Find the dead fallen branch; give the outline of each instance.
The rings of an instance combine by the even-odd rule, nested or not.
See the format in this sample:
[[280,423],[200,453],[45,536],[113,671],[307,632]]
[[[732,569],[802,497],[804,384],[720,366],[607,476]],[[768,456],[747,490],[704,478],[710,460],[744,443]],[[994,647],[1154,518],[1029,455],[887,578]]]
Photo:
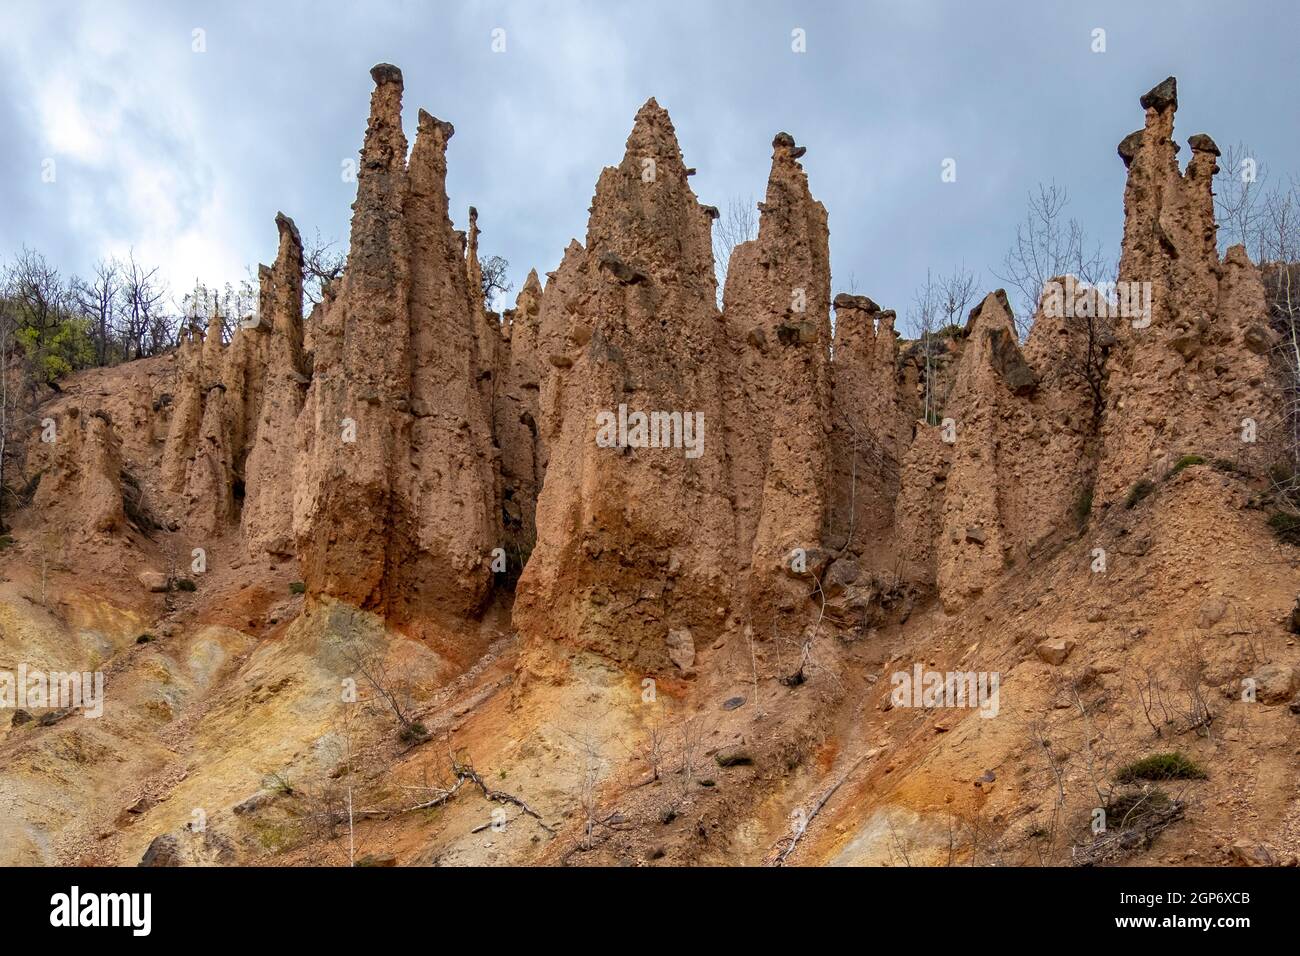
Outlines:
[[535,819],[542,828],[553,835],[556,831],[545,823],[541,815],[520,798],[507,792],[490,788],[484,781],[471,764],[458,762],[453,756],[453,771],[459,783],[468,780],[480,789],[484,797],[490,801],[514,805],[527,815]]
[[840,777],[837,781],[816,800],[805,817],[800,822],[791,833],[779,842],[778,846],[785,845],[780,851],[775,850],[764,863],[770,866],[782,866],[794,850],[810,826],[813,820],[829,800],[868,757],[873,756],[876,751],[870,750],[860,756]]
[[[444,805],[454,797],[467,782],[477,786],[487,800],[494,802],[514,805],[537,822],[547,833],[554,835],[555,830],[545,823],[541,815],[522,799],[508,792],[489,787],[471,763],[459,761],[453,753],[451,759],[453,782],[449,787],[405,787],[403,789],[434,793],[431,798],[397,810],[363,809],[355,812],[354,817],[363,819],[386,818],[396,815],[431,809]],[[479,833],[490,824],[471,829],[471,833]]]
[[433,788],[438,794],[431,799],[404,809],[402,813],[429,809],[440,806],[450,800],[465,782],[463,778],[458,778],[451,787],[444,789]]
[[1149,807],[1135,814],[1131,811],[1125,815],[1121,826],[1098,836],[1089,844],[1072,847],[1072,861],[1075,866],[1085,867],[1117,862],[1125,857],[1150,847],[1158,834],[1184,817],[1185,805],[1181,800],[1167,801],[1152,801]]

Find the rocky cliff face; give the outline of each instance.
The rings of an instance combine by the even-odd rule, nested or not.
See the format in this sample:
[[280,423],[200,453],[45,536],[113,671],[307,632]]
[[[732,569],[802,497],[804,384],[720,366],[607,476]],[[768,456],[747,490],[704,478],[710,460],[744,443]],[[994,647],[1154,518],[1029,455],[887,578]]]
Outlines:
[[500,380],[495,391],[493,428],[501,451],[502,514],[504,540],[510,571],[516,575],[527,562],[537,538],[536,503],[545,473],[539,431],[541,381],[551,366],[539,352],[539,344],[543,291],[535,270],[532,270],[517,297],[515,308],[504,313]]
[[507,365],[503,349],[503,338],[499,318],[489,311],[483,288],[483,273],[479,255],[479,238],[481,231],[478,225],[478,210],[472,205],[469,209],[469,224],[465,236],[464,259],[467,287],[471,302],[472,323],[476,342],[477,356],[476,378],[483,402],[490,415],[495,403],[499,377]]
[[200,398],[201,415],[181,494],[181,506],[185,525],[200,534],[214,537],[223,532],[232,515],[233,491],[233,463],[232,440],[234,420],[243,418],[242,408],[238,403],[238,394],[229,398],[224,367],[227,350],[222,340],[222,316],[214,309],[203,341],[196,385]]
[[454,128],[422,111],[409,167],[400,119],[402,77],[397,68],[381,64],[372,71],[375,87],[359,176],[348,265],[336,300],[325,313],[315,340],[314,374],[299,421],[294,528],[307,589],[401,616],[423,609],[455,615],[472,614],[483,602],[489,583],[488,551],[496,544],[493,464],[486,410],[475,385],[478,362],[473,309],[460,247],[447,213],[445,150]]
[[[446,148],[454,128],[422,111],[410,160],[401,121],[401,71],[376,66],[346,270],[313,314],[310,351],[303,340],[301,237],[282,214],[275,265],[263,268],[260,321],[242,323],[227,346],[215,313],[205,334],[183,331],[170,401],[161,406],[157,482],[188,534],[218,538],[235,530],[249,556],[299,560],[308,591],[402,618],[474,619],[490,593],[493,569],[506,588],[522,570],[514,621],[533,646],[581,647],[646,672],[682,666],[682,647],[749,629],[760,638],[801,633],[824,599],[833,624],[869,624],[865,604],[934,589],[949,613],[966,608],[1007,572],[1081,526],[1093,504],[1104,509],[1187,452],[1260,467],[1278,410],[1268,390],[1268,332],[1260,274],[1238,248],[1216,257],[1210,186],[1217,151],[1207,135],[1192,136],[1192,162],[1180,173],[1171,136],[1177,90],[1170,79],[1143,97],[1147,124],[1119,147],[1129,170],[1119,291],[1086,288],[1067,276],[1049,282],[1026,343],[1018,340],[1005,294],[989,294],[962,328],[900,350],[894,315],[862,295],[837,295],[832,335],[827,213],[812,196],[795,139],[778,133],[756,238],[734,249],[721,312],[716,308],[710,233],[716,211],[696,200],[669,115],[651,99],[638,113],[622,161],[599,176],[585,243],[572,242],[544,288],[533,272],[501,321],[486,311],[480,280],[478,210],[470,209],[467,232],[454,231],[446,201]],[[110,491],[114,436],[84,416],[40,484],[44,502],[91,474],[97,529],[121,527]],[[930,422],[920,399],[930,377]],[[842,593],[863,605],[843,615]]]
[[409,313],[411,325],[409,443],[396,480],[398,511],[389,521],[398,538],[390,552],[391,607],[412,615],[426,609],[455,617],[473,616],[486,598],[491,579],[490,552],[501,545],[497,484],[499,464],[491,429],[491,407],[475,389],[475,370],[483,361],[476,349],[475,329],[484,321],[461,264],[460,246],[451,224],[446,193],[446,147],[455,129],[421,110],[417,140],[411,156],[405,213],[412,257]]
[[[1119,276],[1121,301],[1131,303],[1115,321],[1118,343],[1109,362],[1109,390],[1104,429],[1104,452],[1097,487],[1097,501],[1107,503],[1122,499],[1138,481],[1160,477],[1181,455],[1193,453],[1236,461],[1261,458],[1250,445],[1265,442],[1277,419],[1276,402],[1266,393],[1267,353],[1271,343],[1260,276],[1240,248],[1231,249],[1222,262],[1217,254],[1212,185],[1219,150],[1209,136],[1200,133],[1190,137],[1191,158],[1184,172],[1179,170],[1173,126],[1177,103],[1176,81],[1171,77],[1140,98],[1147,117],[1144,127],[1124,139],[1118,150],[1129,171],[1124,203],[1125,221]],[[1258,442],[1242,442],[1251,427],[1253,421]]]
[[725,446],[710,426],[723,421],[722,330],[715,302],[709,216],[692,192],[669,115],[651,99],[639,111],[621,164],[604,170],[596,187],[585,248],[571,248],[559,270],[573,279],[545,296],[541,335],[556,382],[543,395],[543,414],[549,416],[546,478],[537,506],[538,543],[520,582],[515,612],[516,625],[531,638],[549,637],[588,648],[638,668],[658,670],[668,665],[668,632],[685,628],[713,634],[726,620],[733,567],[727,550],[733,534]]
[[724,298],[724,318],[730,342],[741,347],[728,405],[729,428],[726,434],[734,484],[738,556],[749,568],[748,607],[757,628],[770,631],[776,612],[800,609],[811,585],[796,554],[820,550],[830,491],[831,452],[830,285],[827,215],[824,207],[812,197],[800,159],[804,152],[786,132],[773,139],[772,167],[760,212],[758,237],[733,250]]
[[123,532],[126,527],[119,442],[109,414],[98,410],[87,413],[74,404],[60,418],[48,419],[41,430],[51,440],[44,442],[46,455],[40,457],[41,476],[33,498],[33,505],[48,516],[54,524],[79,537]]
[[[541,292],[536,280],[521,293],[521,347],[515,373],[483,302],[477,258],[477,214],[471,209],[470,250],[451,224],[445,190],[446,148],[454,128],[422,111],[410,160],[401,123],[402,74],[392,65],[373,69],[375,88],[361,161],[348,264],[313,314],[309,351],[302,322],[303,243],[291,219],[278,214],[279,247],[273,267],[261,267],[260,314],[242,321],[226,346],[220,316],[214,312],[205,334],[183,330],[159,463],[160,484],[188,533],[207,539],[221,538],[238,523],[242,547],[251,557],[299,558],[309,593],[339,598],[401,618],[422,615],[459,619],[476,614],[489,591],[492,549],[502,546],[498,440],[510,451],[514,483],[509,511],[520,548],[541,481],[518,430],[537,415],[537,375],[528,341],[535,339]],[[494,382],[512,377],[514,427],[501,440],[495,435]]]
[[[320,427],[298,448],[298,467],[319,475],[298,484],[366,503],[364,524],[381,532],[335,535],[337,564],[310,529],[334,524],[309,491],[299,497],[299,542],[311,589],[376,607],[428,585],[387,583],[391,570],[450,558],[421,527],[459,528],[476,545],[451,556],[460,583],[431,600],[470,615],[487,591],[482,555],[501,545],[512,569],[526,564],[515,615],[520,630],[653,670],[669,666],[668,634],[688,630],[698,639],[746,623],[764,630],[796,626],[808,612],[829,558],[840,557],[834,588],[862,570],[936,589],[950,611],[966,606],[1014,564],[1082,520],[1093,492],[1106,505],[1153,462],[1134,459],[1129,445],[1158,448],[1152,434],[1208,435],[1207,401],[1154,392],[1140,380],[1162,366],[1139,351],[1162,341],[1161,362],[1200,355],[1175,316],[1223,311],[1240,329],[1198,334],[1213,351],[1234,341],[1249,351],[1264,335],[1242,314],[1257,311],[1263,297],[1253,268],[1235,252],[1217,262],[1208,192],[1214,144],[1197,136],[1187,176],[1179,175],[1169,140],[1174,102],[1169,83],[1149,95],[1148,126],[1120,150],[1131,165],[1122,284],[1151,273],[1151,326],[1181,330],[1172,340],[1146,336],[1133,324],[1078,320],[1105,311],[1098,291],[1070,288],[1067,312],[1045,296],[1028,342],[1019,343],[1004,295],[986,298],[956,339],[944,341],[937,424],[919,423],[917,358],[899,354],[893,316],[862,296],[840,296],[832,341],[826,212],[811,196],[794,138],[778,134],[757,238],[734,251],[721,315],[710,303],[709,209],[696,201],[667,115],[653,101],[639,112],[622,164],[601,174],[585,244],[572,243],[544,293],[534,275],[501,325],[489,320],[481,297],[476,209],[463,236],[452,230],[445,206],[443,149],[416,149],[407,169],[398,116],[401,79],[380,68],[354,227],[355,260],[324,316],[305,420],[339,419],[367,393],[376,407],[353,416],[361,446],[347,449]],[[423,379],[400,371],[432,312],[453,345],[438,394],[497,449],[462,438],[459,451],[408,472],[401,464],[406,413],[381,412],[413,401]],[[1216,396],[1244,389],[1242,401],[1271,415],[1258,390],[1264,362],[1248,360],[1225,379],[1223,357],[1198,360],[1193,370]],[[702,413],[705,437],[699,459],[656,446],[657,411],[671,428]],[[355,453],[374,466],[372,478],[344,496],[327,462]],[[398,348],[380,356],[365,341],[370,329],[396,322]],[[422,115],[422,141],[444,144],[449,127]],[[419,235],[436,238],[435,269],[416,252]],[[420,212],[420,169],[437,183]],[[812,575],[789,566],[797,554],[812,554]],[[420,448],[458,447],[431,437]],[[415,430],[434,427],[417,412]]]
[[243,536],[249,553],[293,556],[293,460],[296,423],[301,410],[308,380],[304,370],[302,315],[303,248],[298,230],[290,218],[278,213],[279,246],[274,266],[263,274],[264,305],[260,320],[268,335],[263,395],[244,471],[245,496],[242,517]]
[[[830,295],[827,211],[813,197],[794,138],[778,133],[756,238],[735,248],[719,311],[709,232],[716,210],[697,201],[668,114],[651,99],[637,114],[621,163],[600,173],[584,244],[573,240],[544,286],[533,272],[499,322],[481,300],[476,210],[464,235],[453,230],[445,188],[451,125],[420,111],[411,155],[401,123],[402,73],[377,65],[345,270],[303,326],[302,239],[282,214],[274,265],[261,269],[261,311],[224,343],[221,316],[183,333],[175,354],[76,375],[38,411],[54,441],[32,441],[11,496],[34,494],[0,545],[0,653],[108,665],[114,686],[103,721],[0,726],[15,772],[0,777],[0,860],[264,860],[283,833],[303,839],[303,862],[329,843],[301,803],[347,776],[384,819],[357,819],[357,832],[401,847],[402,862],[890,860],[899,834],[922,845],[911,859],[952,863],[958,820],[973,820],[975,855],[1062,862],[1084,840],[1096,795],[1094,741],[1152,750],[1148,713],[1123,690],[1140,674],[1147,687],[1220,701],[1248,737],[1179,735],[1205,759],[1284,781],[1294,761],[1296,670],[1293,554],[1264,527],[1269,433],[1277,419],[1259,274],[1239,247],[1216,257],[1209,190],[1216,151],[1207,136],[1192,137],[1192,163],[1179,173],[1172,141],[1173,81],[1144,96],[1148,123],[1119,149],[1129,166],[1121,298],[1138,314],[1102,315],[1111,293],[1059,277],[1047,288],[1023,343],[1000,290],[932,342],[900,341],[893,314],[861,294]],[[1042,800],[1042,765],[1020,734],[968,712],[897,706],[881,674],[910,666],[1000,672],[1016,717],[1040,719],[1074,802]],[[360,746],[337,758],[340,680],[357,674],[339,645],[346,628],[416,695],[435,746],[374,707],[357,716]],[[410,813],[409,789],[425,792],[445,735],[520,794],[516,815],[486,853],[471,785],[434,815]],[[1280,834],[1294,834],[1294,795],[1284,786],[1239,793],[1218,769],[1204,782],[1210,848],[1245,806]],[[1205,638],[1206,664],[1163,637],[1186,632]],[[816,825],[785,833],[786,813],[826,806]],[[214,561],[187,580],[184,555],[212,543]],[[594,800],[623,814],[620,826],[588,827]],[[647,675],[664,691],[661,711],[637,706]],[[695,743],[712,762],[707,785],[688,764]],[[1259,677],[1263,714],[1239,692],[1244,677]],[[188,828],[194,806],[214,808],[204,836]],[[1096,546],[1115,558],[1104,577],[1088,570]],[[1168,468],[1184,452],[1225,462]],[[566,742],[582,740],[577,787]],[[1128,493],[1142,479],[1158,481],[1138,503]],[[269,768],[295,790],[263,786]]]
[[192,325],[187,324],[181,331],[176,363],[175,386],[170,407],[170,418],[161,460],[160,475],[162,486],[172,493],[178,493],[184,488],[188,467],[197,446],[202,419],[204,394],[202,389],[203,367],[202,337]]
[[895,502],[901,492],[902,458],[912,442],[913,419],[900,374],[895,312],[881,309],[869,297],[841,293],[834,300],[836,319],[833,344],[833,431],[831,440],[834,466],[833,508],[829,518],[827,545],[833,549],[876,564],[889,547],[894,523]]
[[402,73],[394,67],[380,65],[371,70],[375,86],[360,164],[347,268],[334,306],[325,313],[315,338],[314,374],[298,429],[294,527],[305,581],[313,593],[333,595],[366,607],[385,607],[394,472],[401,461],[399,446],[405,444],[404,417],[410,414],[409,375],[410,324],[407,307],[410,284],[407,228],[402,209],[406,191],[407,141],[401,126]]
[[1045,373],[1061,362],[1063,343],[1040,321],[1030,344],[1044,371],[1032,366],[1018,344],[1013,319],[1005,296],[999,289],[973,310],[966,328],[968,343],[958,366],[952,394],[944,410],[950,424],[939,429],[951,438],[952,458],[944,488],[937,552],[937,583],[945,608],[956,611],[978,596],[1015,560],[1023,558],[1027,550],[1066,525],[1079,493],[1078,481],[1085,477],[1083,443],[1089,426],[1087,398],[1081,382]]
[[569,353],[569,330],[580,304],[585,300],[583,288],[588,270],[586,250],[575,238],[566,248],[557,270],[549,274],[539,318],[536,349],[540,383],[538,401],[540,411],[538,444],[540,472],[544,477],[549,460],[551,447],[557,441],[565,415],[565,369],[572,367],[573,360]]

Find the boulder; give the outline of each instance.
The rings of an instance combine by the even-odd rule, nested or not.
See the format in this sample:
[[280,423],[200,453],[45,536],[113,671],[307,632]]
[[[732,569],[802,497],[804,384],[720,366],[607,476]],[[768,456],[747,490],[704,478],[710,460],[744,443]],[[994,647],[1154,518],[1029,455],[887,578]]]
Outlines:
[[680,670],[684,672],[693,672],[696,651],[692,634],[689,629],[678,629],[669,631],[666,639],[668,656],[672,663]]
[[1056,638],[1041,642],[1035,648],[1036,655],[1046,663],[1053,666],[1059,666],[1066,661],[1075,647],[1077,642],[1070,638]]
[[1269,844],[1257,842],[1243,838],[1235,841],[1229,849],[1233,862],[1240,866],[1253,867],[1272,867],[1280,865],[1279,857],[1275,849]]
[[830,565],[822,581],[822,588],[825,595],[828,599],[838,596],[848,587],[856,583],[861,575],[861,568],[858,562],[850,559],[839,559]]
[[1159,112],[1170,108],[1177,109],[1177,85],[1175,77],[1170,76],[1149,91],[1140,98],[1140,105],[1145,109],[1153,109]]
[[154,838],[144,853],[138,865],[140,867],[176,867],[183,866],[179,842],[173,834],[163,834]]
[[157,593],[169,591],[169,576],[164,572],[153,570],[145,570],[137,573],[137,579],[141,586],[150,592]]
[[1202,603],[1198,616],[1197,626],[1202,629],[1210,629],[1223,618],[1227,610],[1227,603],[1222,597],[1213,597]]
[[1248,677],[1254,684],[1257,701],[1268,705],[1286,703],[1300,688],[1300,673],[1292,666],[1280,663],[1272,663],[1261,666]]

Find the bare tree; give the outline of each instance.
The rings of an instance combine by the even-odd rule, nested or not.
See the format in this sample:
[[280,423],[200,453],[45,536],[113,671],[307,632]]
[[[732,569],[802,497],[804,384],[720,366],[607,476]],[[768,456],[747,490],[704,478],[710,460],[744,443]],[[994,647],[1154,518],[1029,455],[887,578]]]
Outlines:
[[679,750],[681,761],[679,772],[681,773],[681,793],[683,797],[688,796],[697,771],[705,736],[705,728],[702,716],[683,717],[678,724]]
[[1038,183],[1037,192],[1029,192],[1027,214],[1017,226],[1014,243],[1003,259],[1002,270],[993,272],[1019,294],[1015,322],[1021,338],[1026,338],[1046,283],[1057,276],[1072,275],[1092,286],[1103,279],[1106,267],[1099,244],[1091,244],[1078,220],[1064,217],[1069,203],[1068,191],[1058,185]]
[[167,294],[166,286],[159,277],[157,267],[148,268],[139,263],[131,252],[122,267],[122,280],[120,288],[120,305],[118,309],[118,332],[123,344],[124,356],[128,360],[152,355],[171,347],[172,343],[159,327]]
[[325,241],[317,229],[314,239],[304,247],[303,257],[304,277],[303,291],[304,295],[304,309],[309,311],[312,306],[322,301],[324,287],[338,279],[343,273],[346,266],[346,251],[336,248],[337,244],[334,240]]
[[61,356],[45,354],[52,346],[57,353],[57,333],[60,325],[67,317],[68,294],[55,271],[37,252],[24,248],[14,262],[0,272],[0,530],[6,530],[4,518],[10,500],[20,496],[6,484],[13,465],[20,464],[25,447],[25,436],[30,433],[42,383],[56,387],[52,380],[65,369],[61,364]]
[[974,300],[976,293],[976,279],[973,273],[963,266],[956,267],[948,274],[939,278],[937,282],[938,302],[939,310],[944,318],[944,325],[950,327],[958,324]]
[[[357,811],[355,800],[356,759],[355,748],[358,714],[355,702],[345,701],[336,718],[336,731],[342,766],[337,773],[342,779],[339,786],[337,818],[346,818],[348,833],[348,863],[350,867],[356,865],[356,839],[355,830]],[[329,806],[331,819],[335,819],[335,811]]]
[[73,290],[79,311],[88,319],[95,356],[95,365],[100,366],[111,364],[113,357],[113,335],[122,280],[120,266],[115,259],[101,260],[95,266],[91,278],[87,280],[74,280]]
[[69,286],[65,284],[58,271],[41,253],[24,246],[6,271],[6,293],[15,315],[15,334],[33,382],[49,384],[79,365],[74,342],[63,334],[73,316],[74,301]]
[[916,291],[909,313],[909,318],[921,344],[924,376],[923,415],[927,424],[938,424],[937,411],[933,385],[934,358],[936,318],[938,313],[938,294],[931,270],[927,269],[925,284]]
[[1019,294],[1014,321],[1020,338],[1027,338],[1047,283],[1060,276],[1073,276],[1081,285],[1075,293],[1076,304],[1087,296],[1092,308],[1069,308],[1061,318],[1070,335],[1063,361],[1066,370],[1085,384],[1091,397],[1093,425],[1099,424],[1105,405],[1106,361],[1114,338],[1110,290],[1113,271],[1099,244],[1091,244],[1077,219],[1065,217],[1070,197],[1064,188],[1039,183],[1036,193],[1029,194],[1026,216],[1017,227],[1014,245],[1004,256],[1002,270],[994,273]]
[[734,196],[729,200],[726,211],[714,222],[712,242],[720,306],[731,257],[735,247],[757,237],[758,229],[757,205],[752,195],[746,199]]
[[1206,656],[1204,643],[1197,636],[1185,636],[1175,649],[1174,675],[1181,697],[1175,708],[1184,723],[1183,732],[1194,731],[1203,736],[1210,736],[1216,714],[1211,710],[1205,676],[1209,666]]
[[7,525],[4,519],[8,471],[7,465],[11,452],[9,439],[18,415],[19,388],[14,380],[21,370],[16,358],[15,336],[17,321],[5,288],[0,286],[0,531],[7,530]]
[[577,783],[579,803],[583,816],[583,833],[581,843],[583,851],[592,848],[595,828],[598,822],[598,806],[602,773],[604,763],[596,740],[587,732],[580,735],[569,735],[578,746],[579,774]]
[[506,294],[512,290],[513,284],[508,278],[509,261],[500,256],[495,255],[480,259],[480,265],[483,300],[491,309],[497,296]]
[[1300,180],[1293,177],[1283,186],[1276,186],[1262,201],[1262,210],[1257,218],[1259,255],[1271,325],[1279,334],[1275,357],[1282,370],[1285,423],[1285,466],[1279,470],[1278,490],[1281,494],[1280,504],[1293,513],[1300,514]]
[[923,411],[925,422],[933,425],[939,423],[939,414],[947,396],[938,394],[936,387],[936,356],[946,349],[942,342],[951,336],[960,316],[965,312],[975,294],[975,276],[963,267],[958,267],[946,276],[937,276],[928,268],[925,282],[915,293],[909,313],[910,323],[916,331],[923,363]]
[[1300,180],[1293,176],[1285,186],[1278,186],[1268,193],[1262,204],[1263,208],[1258,218],[1259,260],[1265,262],[1281,262],[1294,263],[1300,260]]
[[1133,681],[1136,697],[1148,724],[1152,729],[1156,737],[1163,737],[1163,727],[1173,722],[1165,704],[1163,683],[1159,671],[1154,665],[1149,664],[1141,667],[1141,675],[1134,677]]
[[355,614],[351,614],[345,641],[344,657],[368,684],[376,696],[392,714],[399,724],[399,736],[404,742],[415,744],[428,739],[428,731],[416,718],[414,710],[415,705],[409,683],[404,677],[395,677],[389,672],[383,648],[365,647],[356,635]]
[[1246,144],[1239,143],[1226,150],[1219,160],[1213,184],[1215,212],[1219,227],[1219,245],[1221,254],[1230,246],[1240,243],[1257,262],[1262,260],[1262,243],[1268,200],[1266,187],[1267,169],[1256,161],[1252,149]]
[[[178,307],[184,317],[182,321],[199,330],[204,330],[214,314],[221,318],[221,332],[223,341],[229,342],[243,321],[256,314],[260,306],[260,292],[251,277],[240,281],[238,285],[227,282],[222,288],[210,287],[201,281],[197,281],[193,290],[182,297]],[[169,327],[175,325],[174,320],[168,320]]]
[[1282,261],[1266,272],[1266,287],[1274,323],[1280,327],[1281,335],[1278,350],[1284,373],[1284,411],[1287,430],[1285,440],[1287,463],[1290,476],[1285,481],[1287,498],[1296,498],[1300,492],[1300,263]]
[[7,295],[15,300],[22,313],[22,323],[38,331],[42,336],[58,324],[65,314],[68,304],[68,294],[57,269],[50,264],[41,253],[24,246],[8,270]]
[[924,416],[927,423],[938,424],[938,416],[947,396],[938,394],[935,385],[936,354],[944,349],[940,342],[951,337],[962,324],[962,319],[976,297],[976,276],[964,266],[956,266],[947,274],[937,276],[928,268],[924,285],[916,291],[910,315],[912,325],[917,331],[924,363]]
[[657,782],[661,779],[668,743],[668,735],[666,727],[657,713],[649,719],[645,736],[639,740],[633,751],[633,756],[643,762],[651,773],[648,782]]

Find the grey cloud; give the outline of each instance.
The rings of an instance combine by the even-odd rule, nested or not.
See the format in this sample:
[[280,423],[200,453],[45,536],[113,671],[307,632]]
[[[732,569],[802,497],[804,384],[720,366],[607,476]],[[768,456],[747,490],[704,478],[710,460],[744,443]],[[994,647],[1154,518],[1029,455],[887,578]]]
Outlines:
[[[553,269],[570,237],[584,238],[587,207],[600,169],[619,160],[636,108],[652,94],[671,112],[701,201],[725,207],[731,197],[763,196],[773,132],[786,129],[810,149],[805,160],[815,195],[829,208],[835,289],[856,288],[902,313],[926,270],[965,263],[988,290],[999,284],[993,273],[1035,183],[1053,180],[1071,190],[1073,214],[1109,249],[1118,247],[1124,171],[1114,152],[1119,139],[1142,122],[1137,96],[1171,72],[1180,80],[1179,137],[1206,130],[1222,144],[1245,140],[1279,172],[1294,170],[1300,132],[1292,120],[1297,68],[1288,44],[1295,16],[1284,2],[1161,6],[1101,2],[1083,10],[1056,4],[703,2],[665,0],[654,5],[583,2],[440,4],[147,6],[114,7],[115,30],[66,29],[105,16],[96,4],[11,4],[0,32],[0,115],[10,147],[0,153],[0,254],[26,241],[78,270],[104,252],[99,246],[156,222],[138,203],[139,181],[113,165],[66,166],[87,183],[89,212],[41,191],[31,166],[50,118],[28,108],[31,90],[60,76],[73,82],[91,105],[121,109],[121,155],[145,155],[176,188],[175,208],[211,226],[203,240],[222,253],[213,270],[264,260],[274,252],[274,211],[292,214],[305,233],[346,238],[354,187],[340,179],[340,163],[356,154],[364,131],[371,64],[387,59],[405,71],[408,131],[420,106],[455,124],[448,189],[458,221],[470,203],[479,207],[485,252],[507,256],[517,286],[530,268]],[[102,55],[116,29],[126,36],[126,55]],[[955,157],[959,180],[940,183],[940,162]],[[1107,30],[1107,53],[1090,52],[1091,30]],[[188,50],[194,27],[206,29],[207,53]],[[790,51],[790,30],[807,32],[807,53]],[[506,29],[507,53],[491,52],[491,30]],[[203,278],[218,283],[242,277],[215,272]],[[171,275],[181,289],[194,277]]]

